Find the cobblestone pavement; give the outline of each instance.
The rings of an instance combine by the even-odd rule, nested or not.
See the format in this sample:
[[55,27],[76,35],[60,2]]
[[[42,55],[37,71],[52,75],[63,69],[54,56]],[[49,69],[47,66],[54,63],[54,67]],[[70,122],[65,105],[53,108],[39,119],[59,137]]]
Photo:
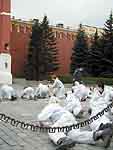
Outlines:
[[[54,144],[52,143],[48,137],[47,133],[34,132],[26,130],[22,130],[21,128],[17,128],[3,122],[0,122],[0,150],[55,150],[56,148]],[[13,102],[9,101],[5,101],[0,103],[0,113],[4,113],[9,116],[13,117],[16,119],[23,121],[32,122],[36,120],[37,116],[37,115],[43,107],[47,104],[48,100],[46,99],[41,99],[37,101],[26,101],[21,99],[17,99],[19,100]],[[95,145],[80,144],[76,144],[76,146],[70,150],[102,150],[104,149],[102,145],[103,144],[101,141]],[[21,82],[23,83],[19,84],[13,84],[13,85],[18,91],[18,95],[19,93],[19,91],[24,87],[22,86],[26,86],[26,83]],[[112,150],[113,148],[113,138],[112,141],[111,145],[108,149],[108,150]],[[36,83],[32,85],[35,85],[36,87]]]

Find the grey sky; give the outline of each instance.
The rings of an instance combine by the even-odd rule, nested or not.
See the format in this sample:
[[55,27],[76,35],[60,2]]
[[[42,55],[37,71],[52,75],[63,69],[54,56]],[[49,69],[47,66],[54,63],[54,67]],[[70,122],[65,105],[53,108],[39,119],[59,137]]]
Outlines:
[[27,19],[38,18],[41,20],[45,14],[48,16],[50,23],[50,24],[54,25],[58,23],[64,23],[65,26],[70,26],[74,27],[74,26],[79,24],[79,23],[95,26],[103,27],[104,24],[109,15],[111,10],[113,10],[113,0],[12,0],[12,16],[15,16],[16,18]]

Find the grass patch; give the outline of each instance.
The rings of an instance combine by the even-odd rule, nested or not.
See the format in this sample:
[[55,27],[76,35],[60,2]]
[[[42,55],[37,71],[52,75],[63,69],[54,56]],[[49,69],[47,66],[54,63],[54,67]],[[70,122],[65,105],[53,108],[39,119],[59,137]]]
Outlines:
[[103,81],[106,85],[113,85],[113,78],[109,78],[97,77],[83,77],[82,79],[84,83],[89,84],[97,84],[95,83],[99,80]]
[[[113,78],[109,78],[99,77],[84,77],[83,76],[82,81],[87,84],[93,84],[91,85],[97,84],[95,83],[99,80],[103,81],[106,85],[113,85]],[[72,75],[66,75],[62,76],[59,76],[59,78],[62,82],[66,84],[67,83],[72,83],[73,82],[73,78]]]

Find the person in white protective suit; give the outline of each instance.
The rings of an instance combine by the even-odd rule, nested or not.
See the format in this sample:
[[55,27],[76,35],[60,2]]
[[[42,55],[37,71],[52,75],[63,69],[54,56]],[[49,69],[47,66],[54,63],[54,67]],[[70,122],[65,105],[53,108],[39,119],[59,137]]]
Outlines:
[[48,86],[41,83],[40,83],[36,89],[35,92],[35,97],[38,98],[46,98],[50,96],[49,86],[48,88]]
[[[48,133],[50,138],[53,142],[53,143],[57,145],[57,146],[56,150],[69,150],[69,148],[75,145],[75,143],[93,144],[95,144],[96,140],[101,136],[101,138],[105,139],[104,135],[105,135],[106,132],[107,137],[111,131],[110,129],[108,130],[101,130],[96,132],[90,131],[80,131],[80,129],[73,129],[66,132],[58,132],[56,129],[55,133]],[[77,122],[75,118],[72,113],[71,113],[62,107],[57,103],[55,99],[51,99],[51,102],[46,106],[45,107],[38,116],[38,121],[39,121],[41,126],[47,125],[47,122],[49,122],[51,127],[60,127],[69,126],[75,124],[77,124]],[[106,139],[105,143],[109,142]]]
[[76,85],[72,87],[73,91],[74,91],[74,95],[80,99],[80,101],[85,101],[86,99],[89,95],[91,91],[90,92],[90,88],[85,86],[86,85],[80,84],[80,83],[76,81],[75,84]]
[[[91,117],[102,111],[103,109],[107,107],[110,102],[110,101],[113,97],[113,91],[111,91],[107,89],[104,87],[104,83],[102,81],[98,81],[97,84],[97,86],[95,90],[94,89],[94,94],[93,94],[91,99],[90,102],[90,110],[91,116],[89,117]],[[100,129],[104,129],[108,128],[107,129],[111,127],[111,128],[113,127],[112,123],[110,119],[109,112],[105,112],[104,115],[99,118],[90,124],[90,128],[94,131],[98,131]],[[111,139],[112,138],[108,137],[108,141],[109,141],[107,145],[105,146],[108,147]],[[110,134],[112,137],[112,130]]]
[[68,91],[65,95],[66,95],[65,102],[65,107],[64,108],[75,115],[76,116],[77,116],[81,113],[79,112],[82,112],[82,108],[81,103],[78,97],[75,97],[73,93],[73,89],[72,91]]
[[34,98],[34,89],[31,87],[25,87],[22,92],[21,94],[21,98],[24,99],[33,100]]
[[65,94],[65,90],[64,85],[55,74],[54,76],[53,74],[52,79],[54,82],[52,86],[51,86],[53,89],[53,95],[57,95],[55,96],[59,98],[64,98]]
[[86,104],[87,106],[86,101],[87,100],[88,100],[91,95],[91,91],[89,87],[85,86],[85,85],[80,83],[77,81],[75,81],[75,84],[72,88],[72,89],[74,92],[73,91],[75,98],[76,96],[76,100],[78,98],[81,103],[82,109],[82,110],[79,116],[77,117],[81,117],[85,115],[86,113],[85,109],[86,111]]
[[75,81],[72,87],[73,90],[77,89],[80,84],[78,81]]
[[12,100],[12,101],[17,99],[17,95],[15,90],[13,89],[14,88],[8,85],[2,85],[0,91],[0,98],[3,99]]

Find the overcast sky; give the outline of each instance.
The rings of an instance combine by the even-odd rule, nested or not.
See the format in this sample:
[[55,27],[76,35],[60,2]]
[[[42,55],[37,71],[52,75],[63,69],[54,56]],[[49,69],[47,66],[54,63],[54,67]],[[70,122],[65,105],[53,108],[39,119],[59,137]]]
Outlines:
[[66,26],[71,26],[73,27],[79,24],[80,23],[93,26],[103,27],[106,19],[107,19],[109,15],[111,10],[113,10],[113,0],[11,0],[12,2],[12,16],[14,16],[17,18],[29,20],[27,19],[38,18],[41,20],[45,14],[47,15],[49,20],[50,24],[54,25],[58,23],[62,23]]

